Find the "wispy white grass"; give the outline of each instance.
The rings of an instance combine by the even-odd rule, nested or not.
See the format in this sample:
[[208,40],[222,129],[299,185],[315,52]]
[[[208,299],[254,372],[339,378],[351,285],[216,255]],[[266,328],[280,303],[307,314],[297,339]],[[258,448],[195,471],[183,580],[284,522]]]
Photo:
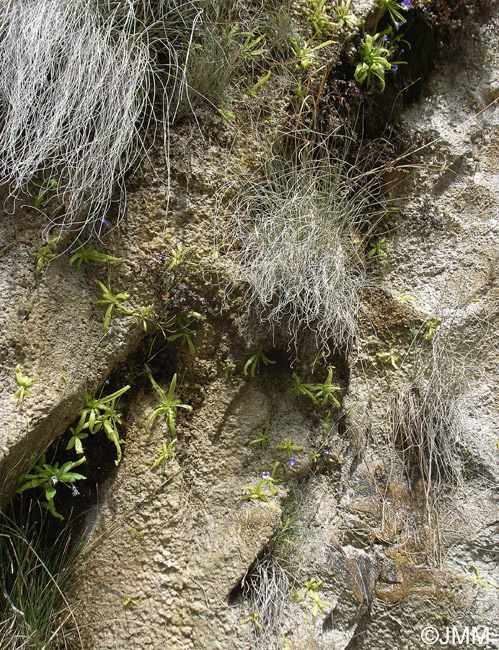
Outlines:
[[112,16],[105,21],[89,0],[62,2],[57,0],[7,1],[0,4],[0,102],[3,118],[0,136],[0,180],[10,183],[13,193],[33,191],[29,182],[40,176],[41,170],[58,179],[56,194],[65,207],[61,228],[79,231],[89,223],[93,229],[99,228],[99,218],[109,205],[115,179],[119,182],[133,161],[134,151],[130,146],[136,134],[136,123],[142,111],[145,93],[141,91],[148,65],[147,47],[130,39],[134,27],[132,11],[122,31],[114,33]]
[[244,594],[250,603],[252,612],[258,615],[258,623],[261,627],[256,630],[255,643],[256,648],[274,648],[278,644],[283,621],[284,613],[287,608],[294,579],[286,569],[282,567],[276,559],[271,556],[258,563],[253,570],[245,579],[242,585]]
[[292,344],[297,345],[301,332],[312,332],[319,350],[347,350],[357,338],[357,319],[366,282],[361,243],[370,227],[378,200],[374,198],[373,183],[376,179],[361,173],[355,164],[348,164],[345,157],[333,158],[323,146],[304,150],[292,161],[276,157],[248,181],[245,188],[233,202],[227,224],[225,243],[233,261],[231,281],[246,286],[246,304],[274,328],[285,326]]
[[390,401],[391,423],[395,444],[402,451],[410,469],[416,469],[418,474],[424,481],[427,503],[431,504],[438,495],[438,489],[445,485],[459,482],[463,475],[462,447],[466,428],[466,420],[463,399],[466,382],[464,371],[459,355],[450,354],[451,349],[443,333],[437,333],[428,344],[414,347],[412,376],[410,382],[396,392]]
[[179,61],[189,45],[188,35],[194,24],[182,24],[183,11],[191,21],[198,15],[194,0],[180,3],[173,0],[109,2],[90,0],[6,0],[0,2],[0,181],[8,184],[13,195],[39,192],[32,182],[50,178],[58,179],[54,195],[65,208],[54,224],[59,230],[100,232],[104,215],[118,186],[117,199],[124,201],[124,175],[144,149],[140,139],[146,126],[158,126],[151,107],[158,100],[164,110],[162,122],[167,126],[171,106],[172,78],[181,86],[183,74]]

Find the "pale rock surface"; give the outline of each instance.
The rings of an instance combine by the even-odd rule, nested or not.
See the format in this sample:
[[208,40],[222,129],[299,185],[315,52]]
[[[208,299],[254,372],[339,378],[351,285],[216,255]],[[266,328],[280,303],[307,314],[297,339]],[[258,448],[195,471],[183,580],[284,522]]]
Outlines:
[[[498,415],[497,248],[499,241],[498,173],[499,61],[496,13],[487,25],[476,25],[476,35],[454,60],[438,68],[424,97],[404,114],[404,129],[435,141],[421,152],[422,164],[397,190],[403,213],[401,225],[387,240],[388,259],[381,264],[382,306],[367,308],[366,324],[373,315],[393,321],[391,344],[402,357],[410,319],[437,315],[449,333],[449,355],[461,353],[468,382],[464,400],[468,423],[460,448],[469,450],[465,480],[437,504],[437,522],[427,520],[422,484],[411,485],[388,431],[387,406],[393,388],[402,383],[410,360],[404,359],[398,372],[386,369],[375,355],[383,349],[365,326],[365,339],[348,363],[348,417],[340,429],[328,430],[328,453],[315,469],[310,456],[326,431],[306,403],[288,392],[290,371],[284,355],[273,350],[277,365],[264,368],[253,383],[240,373],[249,353],[231,315],[218,313],[219,295],[207,307],[211,326],[199,330],[194,358],[183,348],[155,378],[166,391],[173,372],[178,372],[180,397],[195,407],[191,415],[178,410],[176,457],[152,472],[151,467],[169,433],[160,417],[147,438],[144,425],[158,400],[133,355],[145,335],[135,318],[114,316],[109,334],[102,336],[103,311],[94,305],[99,296],[94,280],[107,281],[105,268],[69,269],[67,252],[54,260],[38,279],[34,277],[41,219],[25,208],[16,238],[13,216],[7,214],[1,224],[1,311],[0,408],[5,424],[0,445],[0,467],[4,496],[10,493],[28,452],[37,457],[74,419],[86,390],[97,389],[119,364],[131,366],[132,388],[127,396],[124,459],[100,488],[98,502],[86,516],[86,547],[79,565],[72,598],[81,623],[81,635],[87,650],[142,649],[238,650],[284,648],[296,650],[419,650],[424,626],[491,626],[489,648],[499,647],[497,592],[472,584],[470,563],[498,583],[497,544]],[[127,220],[106,239],[106,252],[125,258],[110,270],[113,290],[129,291],[136,306],[162,301],[161,263],[174,242],[204,247],[201,265],[208,275],[212,253],[212,215],[216,207],[216,192],[245,165],[256,166],[258,146],[242,138],[226,146],[222,121],[214,118],[201,139],[197,126],[182,125],[172,133],[170,194],[167,213],[167,172],[157,151],[130,190]],[[284,550],[270,561],[278,581],[268,606],[281,602],[270,629],[259,632],[247,619],[255,610],[247,597],[251,578],[245,576],[289,517],[292,529]],[[243,486],[254,484],[276,459],[275,446],[288,436],[300,447],[298,465],[271,504],[241,499]],[[289,575],[298,598],[306,580],[319,579],[317,616],[312,616],[313,600],[279,596]],[[14,367],[18,362],[27,376],[39,378],[21,408],[14,402]],[[266,450],[248,444],[268,426],[271,439]],[[418,312],[394,298],[404,289],[417,298]],[[226,381],[218,360],[234,360],[239,370]]]

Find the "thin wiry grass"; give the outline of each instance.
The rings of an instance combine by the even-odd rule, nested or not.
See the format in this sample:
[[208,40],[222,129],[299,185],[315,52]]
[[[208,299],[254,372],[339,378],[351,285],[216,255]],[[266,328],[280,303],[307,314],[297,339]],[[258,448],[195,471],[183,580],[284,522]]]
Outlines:
[[132,43],[130,36],[133,29],[132,14],[120,35],[116,35],[112,19],[104,21],[90,2],[83,0],[67,3],[36,0],[32,2],[5,2],[1,4],[0,69],[3,126],[0,138],[1,144],[0,166],[1,180],[10,183],[14,192],[30,192],[29,183],[44,170],[46,175],[57,180],[56,196],[65,206],[62,229],[79,231],[87,224],[96,225],[96,219],[109,204],[115,180],[119,180],[132,162],[129,147],[136,133],[136,123],[142,111],[145,94],[140,92],[148,64],[147,50],[141,43]]
[[[269,71],[277,60],[285,60],[290,46],[289,41],[291,15],[290,0],[277,0],[252,2],[248,3],[243,0],[215,0],[206,4],[196,28],[194,45],[190,50],[186,75],[188,83],[188,92],[184,94],[184,109],[191,108],[200,101],[207,101],[224,113],[225,108],[232,98],[240,97],[243,90],[250,83],[249,79],[254,79],[253,83]],[[249,52],[245,50],[246,42],[262,38]],[[279,75],[288,70],[279,69]]]
[[70,650],[75,647],[74,642],[81,646],[75,615],[64,595],[70,585],[75,555],[70,549],[70,531],[66,526],[49,547],[43,537],[44,518],[47,513],[40,513],[40,508],[31,502],[29,509],[21,508],[17,516],[2,513],[0,524],[0,562],[2,569],[0,580],[0,650],[41,650],[55,648]]
[[185,98],[190,107],[200,101],[207,101],[218,108],[223,107],[229,99],[229,89],[235,78],[237,73],[241,66],[241,50],[242,46],[235,38],[230,35],[231,26],[229,22],[220,22],[206,15],[201,23],[201,35],[196,46],[191,52],[187,75],[190,92]]
[[253,626],[255,647],[264,650],[282,647],[282,634],[292,592],[298,585],[297,577],[299,570],[294,561],[294,547],[299,544],[299,529],[297,525],[297,518],[304,499],[304,492],[297,487],[291,492],[282,505],[281,522],[268,544],[241,582],[241,591],[251,614],[256,616],[256,622]]
[[319,350],[347,351],[357,338],[357,319],[366,283],[366,277],[363,259],[363,242],[376,220],[380,205],[375,191],[381,175],[362,174],[356,163],[347,163],[346,152],[334,158],[323,145],[304,148],[291,160],[276,156],[253,176],[231,204],[223,243],[233,262],[229,272],[232,283],[246,285],[246,304],[274,328],[286,325],[291,345],[297,347],[300,334],[307,331],[312,333]]
[[290,594],[295,581],[287,570],[278,562],[274,556],[270,555],[258,563],[242,583],[243,594],[250,602],[252,610],[257,616],[258,625],[256,639],[257,647],[270,648],[279,637],[282,625],[282,616],[289,602]]
[[192,22],[197,16],[195,2],[176,3],[172,0],[156,2],[96,2],[92,0],[6,0],[0,3],[0,182],[8,184],[13,195],[35,192],[32,182],[55,179],[57,184],[52,195],[63,207],[63,213],[51,225],[59,230],[80,232],[87,227],[98,234],[102,228],[102,216],[108,208],[117,183],[122,206],[124,199],[124,176],[143,149],[139,138],[151,124],[158,125],[150,107],[159,101],[164,111],[162,118],[168,125],[173,94],[171,78],[181,87],[184,73],[179,62],[189,47],[189,30],[182,23],[182,10]]
[[414,346],[413,359],[413,370],[410,382],[396,392],[390,403],[391,428],[395,444],[402,452],[409,471],[416,469],[416,476],[423,478],[427,505],[432,504],[442,486],[459,482],[463,475],[463,459],[459,451],[466,425],[462,399],[465,381],[458,357],[450,354],[443,334],[437,333],[431,340]]
[[[223,108],[229,101],[231,92],[244,75],[245,66],[248,62],[243,55],[243,47],[248,34],[259,35],[255,14],[260,14],[256,6],[251,6],[251,11],[246,3],[238,1],[217,0],[207,5],[199,22],[194,47],[190,50],[189,64],[186,70],[189,91],[186,95],[186,102],[191,106],[200,101],[207,101],[217,108]],[[250,65],[255,65],[261,57],[256,57]]]

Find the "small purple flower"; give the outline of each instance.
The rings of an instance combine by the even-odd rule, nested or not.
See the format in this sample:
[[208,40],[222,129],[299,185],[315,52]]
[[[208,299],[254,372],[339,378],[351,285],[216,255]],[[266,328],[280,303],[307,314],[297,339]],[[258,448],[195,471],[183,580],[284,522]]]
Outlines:
[[55,475],[51,477],[51,481],[53,486],[54,486],[58,483],[58,479]]
[[298,462],[293,456],[291,459],[287,461],[287,464],[290,469],[293,469]]
[[392,72],[397,72],[398,70],[398,66],[397,64],[393,64],[392,67]]
[[268,472],[263,472],[262,475],[262,479],[269,479],[270,477],[270,473]]
[[411,0],[402,0],[401,5],[400,5],[402,9],[407,10],[409,10],[411,7]]
[[75,497],[79,495],[80,494],[77,488],[73,484],[72,489],[72,496]]
[[396,21],[396,25],[399,29],[404,23],[404,21]]
[[103,226],[109,226],[109,222],[103,217],[102,216],[99,220]]
[[386,42],[389,40],[387,35],[386,34],[382,36],[382,40]]
[[329,454],[329,450],[327,449],[325,449],[324,452],[325,455],[328,455]]

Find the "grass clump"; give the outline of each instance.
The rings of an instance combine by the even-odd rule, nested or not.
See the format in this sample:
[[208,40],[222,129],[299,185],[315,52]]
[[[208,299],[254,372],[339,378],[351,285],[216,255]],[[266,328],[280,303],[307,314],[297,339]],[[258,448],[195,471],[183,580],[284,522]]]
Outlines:
[[361,172],[355,163],[347,163],[345,152],[333,156],[324,144],[317,146],[304,146],[291,159],[275,156],[251,179],[230,206],[225,243],[233,262],[230,273],[232,282],[246,285],[246,304],[258,313],[262,322],[268,322],[272,328],[286,326],[291,344],[297,347],[300,333],[311,332],[319,349],[343,351],[351,346],[357,335],[357,318],[366,281],[362,257],[365,238],[372,226],[372,218],[379,203],[374,192],[375,178]]
[[451,356],[443,335],[438,334],[423,345],[414,347],[413,367],[409,381],[396,392],[390,403],[391,425],[395,445],[401,452],[412,478],[423,478],[426,497],[429,506],[438,494],[438,490],[446,484],[456,483],[463,478],[463,460],[460,451],[466,426],[462,397],[465,385],[463,374],[458,365],[458,355]]
[[[282,624],[282,617],[289,600],[289,596],[294,581],[288,570],[272,557],[266,557],[258,561],[250,574],[244,578],[242,589],[244,596],[251,605],[252,615],[246,619],[255,624],[256,640],[256,647],[271,647],[270,644],[278,637]],[[242,623],[247,622],[244,618]]]
[[300,543],[297,519],[303,496],[301,491],[297,490],[292,492],[282,504],[281,520],[277,529],[264,550],[243,578],[238,588],[248,615],[240,623],[253,623],[254,647],[263,649],[281,647],[280,641],[288,620],[290,603],[293,597],[293,590],[299,586],[299,569],[294,558],[293,548]]
[[204,4],[203,12],[195,31],[186,71],[189,93],[186,97],[190,107],[200,101],[206,101],[217,108],[224,121],[231,122],[235,117],[229,107],[234,100],[239,101],[245,92],[247,97],[258,98],[258,91],[275,73],[269,68],[277,62],[287,61],[291,51],[289,40],[292,30],[291,0],[270,0],[255,2],[248,2],[244,0],[213,0]]
[[71,585],[75,558],[75,552],[70,548],[71,537],[69,525],[59,527],[59,532],[51,531],[53,537],[49,543],[46,516],[33,501],[17,500],[0,517],[0,563],[3,569],[0,575],[0,650],[9,650],[55,648],[62,650],[83,646],[79,635],[75,616],[65,596]]
[[143,109],[144,95],[141,91],[148,65],[148,53],[144,45],[131,39],[134,29],[132,11],[122,30],[115,32],[112,15],[105,21],[91,1],[83,0],[68,3],[57,1],[35,0],[31,2],[2,2],[0,6],[0,92],[3,123],[0,140],[0,168],[1,180],[9,183],[13,192],[29,192],[31,181],[42,175],[59,178],[53,192],[65,207],[65,213],[60,226],[65,230],[81,230],[87,223],[98,229],[98,217],[110,202],[115,180],[119,180],[133,160],[130,146],[136,134],[136,123]]
[[[98,234],[106,223],[102,216],[110,204],[117,183],[122,205],[124,200],[124,175],[131,167],[143,147],[139,138],[146,129],[157,124],[153,108],[159,103],[162,110],[161,120],[167,125],[173,114],[173,97],[183,77],[182,64],[189,46],[188,31],[194,27],[197,5],[194,0],[179,4],[173,0],[120,2],[88,0],[6,0],[0,3],[0,182],[8,184],[13,195],[30,192],[33,186],[50,183],[50,192],[43,195],[44,207],[55,198],[63,207],[62,214],[50,223],[60,231],[82,232],[85,228]],[[40,207],[40,194],[34,204]]]

